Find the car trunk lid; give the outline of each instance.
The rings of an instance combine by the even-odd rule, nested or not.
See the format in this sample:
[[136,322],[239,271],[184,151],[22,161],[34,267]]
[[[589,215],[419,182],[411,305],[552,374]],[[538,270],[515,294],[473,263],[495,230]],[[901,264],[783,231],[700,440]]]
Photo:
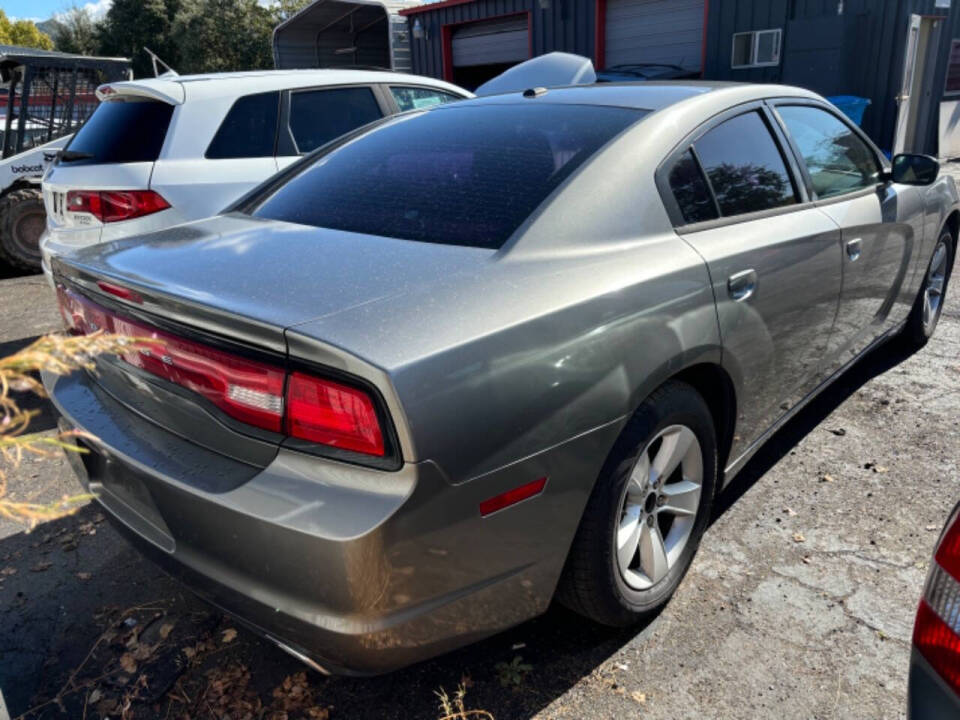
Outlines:
[[[139,309],[191,327],[276,352],[286,353],[284,332],[287,328],[420,289],[433,278],[447,282],[458,273],[470,271],[494,254],[489,250],[401,240],[251,218],[237,213],[179,226],[149,235],[116,241],[108,252],[100,248],[80,249],[68,260],[56,259],[54,270],[97,295],[104,291],[97,284],[103,281],[134,290],[140,298]],[[326,338],[335,345],[338,338]]]

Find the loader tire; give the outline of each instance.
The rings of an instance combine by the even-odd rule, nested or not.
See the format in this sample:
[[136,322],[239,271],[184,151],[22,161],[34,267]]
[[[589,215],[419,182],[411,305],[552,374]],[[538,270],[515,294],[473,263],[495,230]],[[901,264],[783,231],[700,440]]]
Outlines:
[[39,272],[41,268],[40,237],[46,225],[46,216],[41,191],[33,188],[21,188],[7,193],[0,198],[0,262],[4,262],[18,270],[30,272]]

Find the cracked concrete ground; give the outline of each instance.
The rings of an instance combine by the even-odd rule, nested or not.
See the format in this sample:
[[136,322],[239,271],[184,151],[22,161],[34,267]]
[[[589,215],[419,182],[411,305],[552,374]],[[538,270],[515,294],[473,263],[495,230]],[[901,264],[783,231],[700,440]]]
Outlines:
[[[777,434],[726,491],[690,572],[669,606],[649,626],[621,632],[598,628],[560,608],[484,642],[389,676],[364,680],[310,676],[311,685],[335,718],[436,718],[434,688],[453,689],[465,674],[471,678],[467,706],[487,708],[498,718],[751,718],[898,718],[904,715],[907,664],[914,612],[937,533],[959,495],[960,298],[954,286],[936,337],[925,349],[912,355],[893,342],[870,354]],[[90,508],[28,536],[9,522],[0,522],[0,568],[16,569],[0,582],[0,688],[14,717],[58,690],[100,634],[103,608],[161,603],[170,617],[196,617],[210,611],[140,557]],[[60,322],[42,278],[0,280],[0,307],[8,308],[0,337],[0,350],[8,351]],[[242,629],[235,643],[204,665],[187,669],[184,688],[201,687],[211,665],[241,663],[250,668],[253,689],[267,699],[271,687],[301,666]],[[77,488],[64,460],[27,461],[9,480],[18,497],[53,498]],[[534,667],[516,690],[502,688],[495,665],[518,656]],[[136,717],[176,716],[181,707],[169,699],[134,709]],[[52,704],[30,717],[78,717],[80,697],[67,698],[65,716]],[[50,417],[42,416],[39,428],[52,428]]]

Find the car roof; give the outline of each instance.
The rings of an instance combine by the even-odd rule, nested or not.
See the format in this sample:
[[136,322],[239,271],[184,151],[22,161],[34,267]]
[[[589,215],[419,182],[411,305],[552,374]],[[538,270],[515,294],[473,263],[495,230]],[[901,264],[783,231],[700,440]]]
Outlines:
[[610,83],[551,88],[530,97],[518,92],[484,97],[473,100],[472,105],[479,103],[494,104],[541,102],[560,104],[578,104],[620,107],[651,111],[658,111],[683,102],[698,99],[705,104],[732,105],[770,97],[799,97],[821,99],[816,93],[800,88],[783,85],[738,83],[732,82],[692,80],[665,80],[661,81]]
[[[426,85],[461,95],[470,96],[464,89],[450,83],[428,77],[383,70],[335,69],[301,69],[297,70],[261,70],[157,77],[111,83],[107,84],[114,94],[131,94],[148,96],[178,105],[188,99],[230,97],[305,86],[340,85],[381,83]],[[101,86],[98,90],[102,92],[106,86]]]

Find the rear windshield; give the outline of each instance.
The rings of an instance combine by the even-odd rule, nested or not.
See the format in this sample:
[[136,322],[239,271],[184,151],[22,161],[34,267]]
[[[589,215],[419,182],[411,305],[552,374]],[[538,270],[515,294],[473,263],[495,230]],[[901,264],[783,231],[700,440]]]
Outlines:
[[545,198],[605,143],[644,114],[643,110],[581,105],[554,105],[533,101],[528,105],[458,105],[400,118],[324,154],[268,196],[253,211],[254,216],[314,226],[411,240],[499,249]]
[[137,98],[123,98],[102,102],[68,144],[66,157],[60,160],[71,165],[146,162],[155,161],[158,157],[164,141],[174,107],[164,102]]

